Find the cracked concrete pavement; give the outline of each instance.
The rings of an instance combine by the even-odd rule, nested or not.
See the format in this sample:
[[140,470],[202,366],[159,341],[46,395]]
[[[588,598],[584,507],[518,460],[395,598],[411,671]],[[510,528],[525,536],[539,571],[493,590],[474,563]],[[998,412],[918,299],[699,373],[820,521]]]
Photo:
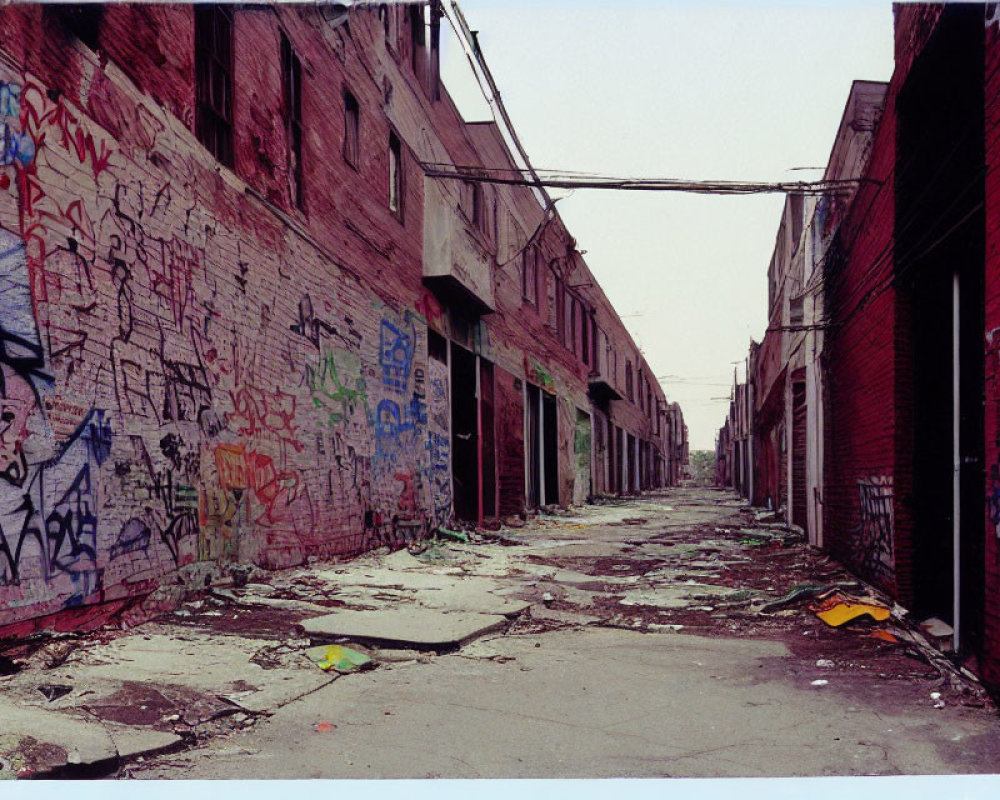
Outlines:
[[[716,777],[983,773],[993,771],[1000,751],[997,712],[981,687],[921,640],[901,609],[886,623],[831,629],[802,602],[776,603],[800,586],[836,586],[863,596],[871,590],[783,525],[765,522],[727,491],[687,488],[532,518],[523,526],[472,535],[472,543],[438,540],[416,548],[272,573],[257,571],[245,585],[209,588],[170,614],[129,631],[50,639],[7,655],[20,670],[0,678],[1,706],[28,710],[17,716],[0,707],[0,774],[107,774],[125,778]],[[305,654],[311,644],[338,640],[373,657],[376,669],[343,675],[321,671]],[[486,632],[471,641],[458,630],[466,619]]]

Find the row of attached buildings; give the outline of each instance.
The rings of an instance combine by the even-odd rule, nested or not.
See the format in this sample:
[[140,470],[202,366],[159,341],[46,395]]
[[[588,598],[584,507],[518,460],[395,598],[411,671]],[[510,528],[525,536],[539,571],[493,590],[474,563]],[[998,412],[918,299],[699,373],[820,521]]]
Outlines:
[[895,5],[895,69],[889,83],[854,82],[824,176],[827,192],[787,196],[769,269],[769,324],[763,340],[750,346],[745,381],[735,385],[728,417],[718,436],[718,482],[735,487],[755,505],[770,507],[807,532],[810,542],[827,550],[906,607],[918,621],[936,617],[954,629],[949,646],[991,686],[1000,686],[1000,225],[1000,15],[995,4]]
[[[494,184],[482,178],[516,164],[496,123],[465,123],[439,80],[441,8],[434,2],[344,8],[336,4],[142,5],[9,5],[0,9],[0,114],[4,128],[0,208],[0,639],[45,627],[84,628],[112,618],[139,620],[238,562],[274,568],[401,543],[457,519],[475,522],[675,483],[686,447],[681,409],[668,401],[546,195],[531,186]],[[446,166],[461,177],[430,175]]]

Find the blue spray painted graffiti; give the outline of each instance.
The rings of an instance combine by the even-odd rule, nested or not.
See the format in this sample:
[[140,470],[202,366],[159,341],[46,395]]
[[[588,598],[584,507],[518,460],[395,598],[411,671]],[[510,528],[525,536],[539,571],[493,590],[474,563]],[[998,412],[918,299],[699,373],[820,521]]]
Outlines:
[[16,162],[23,166],[28,166],[34,159],[36,151],[35,144],[32,138],[19,129],[21,89],[19,85],[0,82],[0,119],[2,119],[2,151],[0,151],[0,164],[9,165]]
[[385,386],[399,393],[405,393],[413,360],[414,346],[414,336],[401,330],[390,321],[383,319],[381,323],[380,334],[380,364],[383,376],[383,382]]

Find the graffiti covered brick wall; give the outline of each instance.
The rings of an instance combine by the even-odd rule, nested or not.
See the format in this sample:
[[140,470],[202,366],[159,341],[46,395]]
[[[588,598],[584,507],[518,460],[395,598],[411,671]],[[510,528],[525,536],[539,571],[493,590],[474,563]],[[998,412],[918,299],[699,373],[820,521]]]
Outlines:
[[240,560],[275,567],[300,563],[308,556],[350,553],[419,535],[451,508],[431,502],[448,430],[429,429],[428,399],[448,390],[428,368],[425,323],[407,310],[387,306],[238,186],[197,181],[206,172],[190,131],[137,93],[119,119],[126,148],[35,76],[0,70],[0,109],[5,131],[0,183],[0,625],[77,606],[147,594],[174,571]]

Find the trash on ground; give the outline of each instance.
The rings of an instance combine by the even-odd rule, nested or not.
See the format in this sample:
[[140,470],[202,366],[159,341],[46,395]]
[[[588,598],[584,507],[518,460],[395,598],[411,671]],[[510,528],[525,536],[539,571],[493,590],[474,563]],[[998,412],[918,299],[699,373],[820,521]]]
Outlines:
[[828,680],[822,679],[812,680],[811,685],[814,686],[825,686],[829,684]]
[[892,633],[888,631],[880,629],[872,631],[869,635],[870,637],[876,639],[889,643],[898,643],[899,639]]
[[937,617],[932,617],[925,620],[919,624],[920,629],[925,633],[935,638],[944,638],[953,636],[954,630],[952,626]]
[[831,587],[827,585],[815,584],[810,584],[796,587],[790,591],[783,598],[766,604],[761,607],[760,611],[764,613],[768,613],[782,609],[802,601],[813,598],[836,587]]
[[46,697],[47,701],[51,702],[72,692],[73,686],[62,684],[42,684],[36,688],[42,695]]
[[832,627],[840,627],[850,622],[858,621],[867,618],[880,622],[890,618],[890,609],[874,600],[859,598],[839,590],[834,590],[809,607],[821,620]]
[[339,645],[321,645],[305,650],[306,655],[323,670],[334,670],[338,672],[350,672],[372,664],[372,659],[368,656],[346,647]]
[[827,659],[818,659],[816,662],[816,667],[828,669],[833,668],[836,666],[834,661]]
[[939,709],[944,708],[946,704],[942,697],[941,693],[936,691],[930,693],[930,697],[933,702],[933,707]]
[[455,531],[443,527],[439,527],[436,531],[437,535],[457,541],[465,543],[470,542],[469,537],[465,532]]
[[330,732],[336,729],[337,726],[328,722],[321,722],[314,726],[314,731],[322,733],[326,732]]

